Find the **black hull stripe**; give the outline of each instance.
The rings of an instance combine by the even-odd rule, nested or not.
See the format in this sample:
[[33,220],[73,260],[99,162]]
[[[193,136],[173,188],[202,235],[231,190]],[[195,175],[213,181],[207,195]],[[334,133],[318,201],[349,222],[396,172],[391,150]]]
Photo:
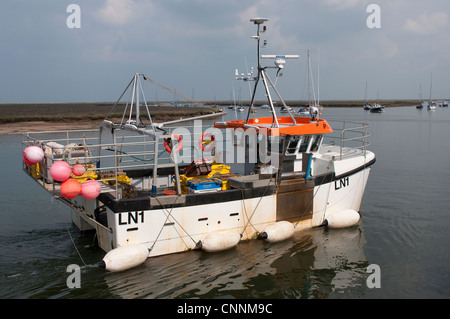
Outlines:
[[374,159],[354,169],[337,176],[336,177],[335,173],[330,173],[319,176],[314,177],[314,185],[316,186],[320,186],[320,185],[329,183],[355,174],[371,166],[376,162],[376,158],[374,158]]
[[[277,193],[277,187],[273,185],[243,189],[235,189],[211,193],[189,194],[185,195],[185,200],[181,203],[169,204],[166,208],[203,205],[247,199],[255,198],[272,195]],[[113,211],[117,213],[122,212],[139,211],[157,209],[163,208],[161,205],[151,205],[150,200],[151,192],[146,192],[135,198],[116,200],[110,193],[100,193],[99,200]],[[359,167],[338,176],[332,173],[317,176],[312,179],[313,187],[323,185],[357,173],[369,167],[375,163],[375,158],[369,162]]]

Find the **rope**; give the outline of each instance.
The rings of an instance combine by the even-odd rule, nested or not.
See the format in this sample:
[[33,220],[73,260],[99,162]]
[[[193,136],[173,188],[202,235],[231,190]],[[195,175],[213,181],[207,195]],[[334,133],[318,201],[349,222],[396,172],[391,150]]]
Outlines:
[[242,188],[241,190],[242,198],[242,202],[244,209],[245,214],[247,217],[248,221],[244,227],[241,234],[241,238],[245,230],[248,226],[249,224],[253,227],[255,231],[258,231],[254,225],[252,223],[251,225],[251,220],[257,209],[263,197],[264,197],[267,190],[268,189],[273,178],[273,176],[272,175],[263,193],[259,199],[257,204],[249,218],[248,217],[245,205],[245,201],[244,192]]
[[[74,239],[71,233],[70,232],[67,222],[65,221],[64,223],[67,234],[68,233],[74,247],[74,248],[78,255],[84,266],[88,268],[98,268],[98,265],[96,264],[86,264],[80,252],[77,247]],[[60,203],[58,203],[58,212],[60,213],[64,220],[66,220],[66,218],[62,215]],[[60,201],[59,197],[55,196],[53,197],[51,197],[52,205],[53,203],[53,199],[58,199],[56,200]]]
[[186,100],[194,103],[203,105],[203,102],[197,101],[194,100],[176,92],[177,91],[171,90],[172,89],[166,87],[143,75],[143,79],[155,85],[172,93],[173,94],[178,96]]

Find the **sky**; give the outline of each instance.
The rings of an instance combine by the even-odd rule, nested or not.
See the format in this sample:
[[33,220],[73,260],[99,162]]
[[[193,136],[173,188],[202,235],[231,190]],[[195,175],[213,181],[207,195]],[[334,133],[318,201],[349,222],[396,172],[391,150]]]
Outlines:
[[[261,54],[300,54],[300,59],[287,61],[283,76],[277,79],[277,88],[286,100],[303,100],[307,98],[307,52],[309,51],[316,94],[320,93],[320,100],[365,99],[367,82],[367,99],[418,99],[421,92],[424,99],[429,99],[432,79],[432,98],[450,98],[450,20],[450,1],[444,0],[215,0],[2,0],[0,4],[0,103],[117,101],[135,73],[140,73],[165,86],[195,100],[250,99],[248,83],[235,80],[235,68],[244,73],[256,65],[256,41],[250,37],[256,34],[256,28],[249,20],[256,17],[269,18],[262,39],[267,40],[267,46],[261,49]],[[144,91],[147,100],[174,100],[173,95],[146,82]],[[70,8],[71,3],[78,5],[78,13]],[[269,66],[273,61],[263,60]]]

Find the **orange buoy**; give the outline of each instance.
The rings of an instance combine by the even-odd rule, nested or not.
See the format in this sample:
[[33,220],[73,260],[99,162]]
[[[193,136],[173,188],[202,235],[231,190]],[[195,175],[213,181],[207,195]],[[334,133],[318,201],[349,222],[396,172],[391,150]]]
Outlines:
[[97,181],[93,180],[87,180],[81,184],[81,194],[84,198],[89,199],[94,199],[98,197],[101,191],[101,187],[99,183]]
[[79,196],[81,191],[81,187],[80,183],[76,180],[72,178],[69,178],[61,184],[61,186],[60,191],[62,196],[69,199]]

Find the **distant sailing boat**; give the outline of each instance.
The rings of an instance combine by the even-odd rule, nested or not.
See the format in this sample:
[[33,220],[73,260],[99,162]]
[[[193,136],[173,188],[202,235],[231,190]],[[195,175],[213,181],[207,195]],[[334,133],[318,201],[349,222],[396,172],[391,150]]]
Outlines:
[[421,109],[423,108],[423,104],[422,89],[421,84],[420,82],[419,91],[419,97],[420,101],[418,105],[417,104],[416,108]]
[[377,94],[377,102],[372,104],[372,106],[370,108],[370,112],[375,113],[380,113],[384,112],[384,106],[380,105],[378,102],[378,91]]
[[428,110],[435,110],[436,108],[436,102],[435,104],[432,100],[432,73],[431,71],[430,86],[430,97],[427,107]]
[[[310,116],[313,118],[317,117],[321,108],[319,102],[319,61],[318,64],[318,95],[316,100],[314,81],[312,73],[311,63],[309,49],[307,53],[308,58],[307,63],[308,89],[308,107],[302,107],[298,110],[298,114],[302,116]],[[312,89],[313,96],[311,99],[311,85]],[[318,54],[318,61],[319,59],[319,52]]]
[[367,100],[367,81],[366,79],[365,95],[365,103],[363,108],[365,109],[363,110],[370,110],[370,105]]

